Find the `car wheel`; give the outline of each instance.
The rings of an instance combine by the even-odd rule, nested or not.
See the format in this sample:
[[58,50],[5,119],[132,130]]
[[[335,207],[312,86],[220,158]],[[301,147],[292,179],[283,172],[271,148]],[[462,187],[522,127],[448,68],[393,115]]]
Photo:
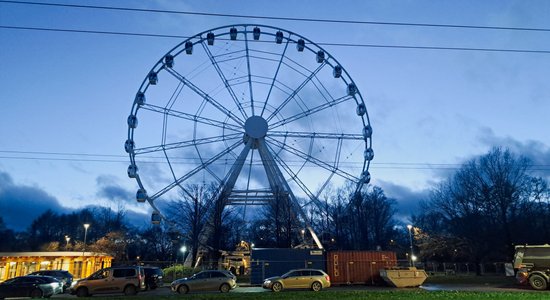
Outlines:
[[532,288],[536,289],[537,290],[546,290],[547,288],[547,282],[545,278],[540,275],[536,274],[534,274],[529,277],[529,282]]
[[78,289],[76,293],[77,297],[85,297],[89,296],[87,288],[83,287],[82,287],[78,288]]
[[131,295],[135,295],[137,294],[137,290],[135,286],[131,285],[127,285],[129,286],[126,286],[124,290],[124,294],[129,296]]
[[185,285],[181,285],[177,288],[177,292],[180,294],[187,294],[189,290],[189,288]]
[[221,291],[219,292],[225,293],[229,292],[231,288],[230,287],[227,283],[225,283],[221,285],[219,290]]
[[316,292],[320,291],[321,289],[322,291],[322,284],[320,282],[316,281],[317,282],[313,282],[311,286],[311,290],[315,291]]
[[35,289],[31,291],[30,297],[33,298],[40,298],[44,295],[43,294],[42,290],[38,289]]
[[280,292],[283,288],[281,283],[280,282],[276,282],[274,283],[273,283],[272,287],[272,291],[275,292]]

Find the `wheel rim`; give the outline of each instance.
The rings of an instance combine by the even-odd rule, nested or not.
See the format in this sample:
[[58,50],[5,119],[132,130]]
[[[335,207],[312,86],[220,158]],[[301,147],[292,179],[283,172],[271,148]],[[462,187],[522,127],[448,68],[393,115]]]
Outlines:
[[230,289],[228,285],[227,284],[223,284],[220,289],[222,292],[228,292]]
[[279,283],[274,283],[273,288],[274,291],[277,292],[281,291],[282,287],[283,286]]
[[[354,182],[356,191],[370,181],[369,166],[373,156],[370,122],[362,96],[352,79],[335,58],[315,43],[295,33],[270,26],[234,25],[209,30],[191,37],[169,51],[152,69],[143,82],[135,98],[128,121],[128,137],[125,146],[130,158],[129,176],[136,179],[139,186],[138,201],[146,201],[153,207],[155,223],[166,217],[162,212],[163,201],[178,198],[179,193],[189,194],[184,185],[202,182],[208,178],[219,187],[220,194],[226,195],[224,205],[245,205],[241,212],[245,219],[246,205],[265,204],[288,197],[301,220],[306,223],[306,217],[298,202],[321,206],[318,196],[330,185],[342,186],[347,181]],[[261,33],[260,42],[256,42],[256,27]],[[212,34],[216,39],[211,46],[208,35]],[[301,50],[291,48],[300,46],[300,40],[306,44]],[[146,172],[153,164],[157,166],[155,172]],[[314,232],[309,230],[314,239],[319,243]],[[236,39],[231,35],[235,28]]]
[[314,282],[312,287],[314,291],[319,291],[321,288],[321,284],[317,282]]
[[186,294],[188,292],[188,288],[185,286],[180,286],[178,289],[179,293],[182,294]]
[[534,276],[532,279],[533,286],[540,289],[541,288],[543,288],[545,284],[544,279],[539,276]]

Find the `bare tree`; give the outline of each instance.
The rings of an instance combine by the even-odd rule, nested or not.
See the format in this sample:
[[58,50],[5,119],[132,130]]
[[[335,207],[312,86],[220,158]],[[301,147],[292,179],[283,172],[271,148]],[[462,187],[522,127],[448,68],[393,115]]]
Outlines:
[[172,201],[169,205],[169,219],[182,234],[182,236],[186,243],[191,249],[191,253],[193,264],[197,259],[199,248],[204,247],[206,243],[202,234],[207,225],[209,209],[216,190],[214,186],[204,184],[200,185],[196,184],[192,184],[185,187],[180,194],[181,199]]

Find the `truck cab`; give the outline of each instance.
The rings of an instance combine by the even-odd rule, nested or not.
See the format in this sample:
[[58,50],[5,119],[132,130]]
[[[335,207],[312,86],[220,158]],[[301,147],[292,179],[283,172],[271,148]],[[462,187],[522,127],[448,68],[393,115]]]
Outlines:
[[528,282],[534,290],[546,290],[550,283],[550,245],[546,244],[544,245],[532,245],[516,246],[513,265],[516,272],[516,279],[523,284]]

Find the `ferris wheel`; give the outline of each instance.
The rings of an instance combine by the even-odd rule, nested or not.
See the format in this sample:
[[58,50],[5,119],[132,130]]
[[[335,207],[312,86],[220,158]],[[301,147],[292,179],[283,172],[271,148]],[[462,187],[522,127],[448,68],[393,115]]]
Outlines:
[[[372,130],[364,101],[358,88],[348,73],[335,58],[317,44],[293,32],[269,26],[242,24],[221,27],[205,31],[188,38],[166,53],[148,73],[135,96],[128,120],[128,136],[124,147],[129,156],[128,176],[135,179],[139,187],[136,196],[138,202],[148,202],[153,208],[152,222],[157,224],[164,216],[165,202],[179,197],[189,184],[214,183],[218,188],[217,201],[222,201],[222,205],[263,205],[287,197],[297,215],[305,222],[304,208],[308,205],[320,205],[319,196],[330,186],[339,186],[352,182],[357,190],[370,181],[369,166],[374,154],[372,147]],[[306,224],[317,245],[322,248],[319,240],[311,228]]]

